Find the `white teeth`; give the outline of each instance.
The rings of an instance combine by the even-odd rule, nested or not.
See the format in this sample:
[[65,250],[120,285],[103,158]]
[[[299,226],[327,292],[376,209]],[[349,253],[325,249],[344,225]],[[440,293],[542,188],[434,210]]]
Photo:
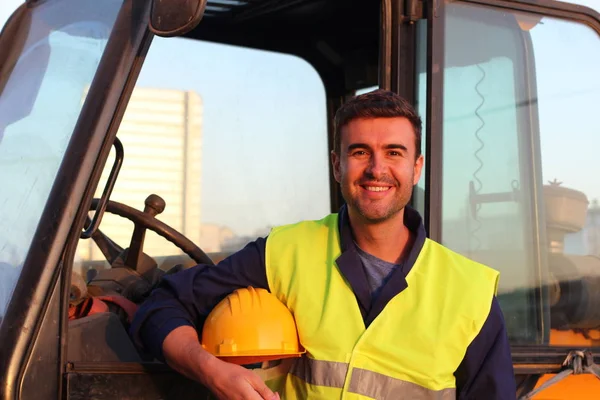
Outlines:
[[376,192],[385,191],[389,190],[389,187],[376,187],[368,186],[365,188],[369,191],[374,191]]

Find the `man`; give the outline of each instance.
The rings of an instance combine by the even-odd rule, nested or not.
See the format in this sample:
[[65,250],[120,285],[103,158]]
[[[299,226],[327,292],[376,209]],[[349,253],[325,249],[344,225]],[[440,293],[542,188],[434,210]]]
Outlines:
[[198,267],[167,277],[138,312],[132,328],[133,336],[152,353],[183,374],[204,384],[219,398],[270,399],[279,398],[257,376],[241,367],[218,360],[200,347],[198,336],[205,318],[216,304],[235,289],[250,286],[268,289],[287,305],[294,314],[301,342],[308,354],[295,362],[280,391],[282,398],[340,398],[344,392],[352,398],[405,399],[419,398],[502,399],[515,398],[516,391],[509,347],[502,314],[495,297],[498,273],[463,257],[427,239],[419,214],[407,205],[422,172],[421,121],[413,108],[402,98],[391,92],[378,90],[354,98],[342,106],[336,114],[334,148],[331,157],[335,176],[347,204],[340,211],[319,221],[307,221],[274,229],[267,239],[260,238],[213,268]]

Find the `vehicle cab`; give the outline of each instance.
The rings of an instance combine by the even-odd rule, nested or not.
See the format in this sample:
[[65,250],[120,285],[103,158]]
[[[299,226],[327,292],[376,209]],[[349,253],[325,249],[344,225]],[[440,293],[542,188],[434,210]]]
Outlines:
[[590,7],[547,0],[286,0],[202,0],[168,3],[154,0],[32,0],[18,6],[0,33],[0,357],[1,397],[7,399],[209,398],[209,393],[135,347],[127,332],[132,314],[163,276],[197,264],[214,264],[275,226],[336,213],[343,201],[330,169],[334,111],[351,96],[378,88],[393,90],[414,103],[423,119],[424,175],[414,191],[411,205],[423,215],[429,238],[501,272],[498,293],[511,344],[519,396],[524,396],[565,370],[576,372],[535,395],[536,399],[599,398],[600,382],[587,368],[600,356],[600,200],[597,107],[600,102],[600,13]]

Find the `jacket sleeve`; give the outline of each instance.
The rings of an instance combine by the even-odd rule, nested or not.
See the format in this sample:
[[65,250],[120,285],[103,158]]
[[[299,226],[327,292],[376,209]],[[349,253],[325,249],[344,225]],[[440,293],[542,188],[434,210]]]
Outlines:
[[490,313],[480,332],[467,349],[464,359],[455,373],[457,390],[457,398],[461,400],[481,399],[494,400],[516,399],[516,386],[510,348],[504,320],[498,301],[495,297],[492,302]]
[[266,239],[259,238],[236,253],[223,260],[215,266],[199,265],[163,278],[157,288],[153,290],[150,296],[139,308],[130,327],[130,333],[136,345],[163,362],[162,344],[168,333],[181,326],[194,326],[199,333],[207,316],[216,304],[236,289],[251,286],[269,290],[264,260]]

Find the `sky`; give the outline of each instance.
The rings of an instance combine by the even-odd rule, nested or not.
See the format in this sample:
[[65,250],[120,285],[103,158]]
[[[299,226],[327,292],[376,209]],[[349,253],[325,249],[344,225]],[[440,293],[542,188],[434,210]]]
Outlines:
[[[318,218],[329,211],[328,158],[326,142],[325,96],[323,86],[314,69],[302,60],[288,56],[179,39],[155,38],[138,81],[138,86],[196,91],[202,98],[204,106],[203,116],[202,181],[202,222],[228,226],[241,235],[263,234],[269,226],[310,218]],[[534,48],[538,70],[538,84],[544,180],[558,179],[568,186],[584,191],[591,198],[600,197],[600,186],[591,171],[598,165],[590,165],[600,144],[600,135],[590,135],[589,129],[596,129],[596,106],[600,101],[600,82],[585,78],[598,76],[595,71],[600,63],[600,43],[596,34],[586,27],[568,22],[544,21],[532,30]],[[0,27],[21,1],[14,0],[2,0],[0,7]],[[472,148],[461,154],[460,140],[447,144],[447,152],[452,152],[458,161],[472,156]],[[446,116],[463,120],[465,130],[472,129],[472,116],[459,114]],[[569,115],[562,115],[560,110],[566,96],[572,100]],[[576,151],[565,151],[565,141],[582,142]],[[600,0],[587,0],[577,2],[600,10]],[[564,69],[570,70],[569,79],[556,79]],[[501,151],[490,141],[485,151]],[[582,169],[581,160],[587,160],[588,165]],[[599,143],[589,143],[593,136]]]

